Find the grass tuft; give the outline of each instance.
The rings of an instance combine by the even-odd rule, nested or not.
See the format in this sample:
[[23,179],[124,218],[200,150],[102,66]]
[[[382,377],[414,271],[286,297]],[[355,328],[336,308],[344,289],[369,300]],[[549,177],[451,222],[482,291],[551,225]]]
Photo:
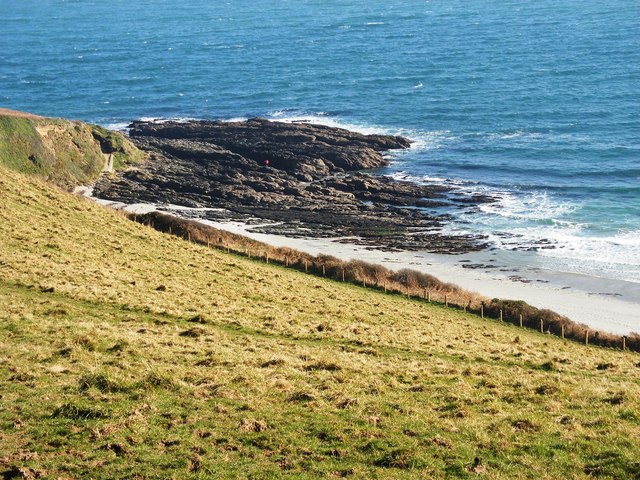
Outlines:
[[82,420],[101,419],[110,417],[110,412],[101,408],[75,404],[76,403],[66,403],[56,408],[52,414],[52,418],[64,418],[78,420]]
[[110,393],[126,391],[129,389],[111,379],[106,373],[97,373],[95,374],[88,374],[81,377],[78,382],[78,387],[81,392],[86,392],[87,390],[94,389],[104,393]]
[[420,458],[420,457],[415,450],[407,448],[397,448],[387,452],[377,459],[374,463],[377,466],[385,468],[393,468],[405,470],[410,470],[419,469],[425,466],[426,462]]

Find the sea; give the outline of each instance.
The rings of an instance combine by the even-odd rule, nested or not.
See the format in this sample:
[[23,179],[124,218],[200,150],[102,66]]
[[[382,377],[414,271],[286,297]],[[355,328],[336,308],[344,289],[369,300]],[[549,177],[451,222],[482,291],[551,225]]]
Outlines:
[[230,0],[137,0],[0,0],[0,106],[47,115],[73,118],[124,129],[132,119],[238,119],[258,116],[287,121],[302,120],[338,126],[369,133],[403,134],[415,142],[410,150],[392,153],[390,166],[375,173],[418,182],[454,185],[461,190],[492,195],[499,201],[479,207],[447,211],[454,219],[447,232],[484,234],[493,251],[527,252],[526,262],[537,268],[640,284],[640,3],[636,0],[542,0],[532,1],[408,0]]

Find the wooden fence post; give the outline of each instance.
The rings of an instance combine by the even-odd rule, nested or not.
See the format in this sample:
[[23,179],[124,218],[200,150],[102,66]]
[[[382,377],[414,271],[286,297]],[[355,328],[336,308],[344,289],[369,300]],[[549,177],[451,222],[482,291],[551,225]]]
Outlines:
[[363,279],[363,287],[367,288],[366,287],[367,285],[366,284],[366,279]]
[[622,350],[625,351],[626,349],[626,336],[623,336],[622,339]]
[[265,254],[266,264],[269,264],[269,257],[268,253]]
[[172,233],[172,229],[170,224],[168,230],[169,235],[173,234]]
[[308,273],[308,262],[305,258],[305,273]]
[[384,282],[384,292],[387,293],[387,284],[388,283]]
[[287,268],[289,265],[289,261],[288,257],[285,257],[285,264]]
[[324,263],[322,266],[322,275],[325,276],[326,274],[326,269]]
[[561,326],[561,336],[564,341],[565,338],[565,326],[563,323]]
[[543,333],[544,333],[543,324],[543,319],[540,319],[540,332]]
[[342,270],[342,280],[344,283],[345,279],[345,272],[343,268]]
[[585,337],[585,345],[589,346],[588,345],[589,337],[589,332],[587,329]]
[[519,323],[521,329],[523,326],[523,315],[521,314],[519,314]]
[[504,310],[500,309],[499,314],[499,319],[501,323],[503,320],[503,311]]
[[430,291],[428,292],[427,293],[427,301],[430,302],[431,302],[431,295]]
[[446,294],[445,293],[444,298],[445,307],[448,307],[448,299]]
[[210,241],[208,237],[207,238],[207,246],[209,249],[210,245]]
[[188,234],[188,241],[191,242],[191,236],[189,231]]
[[481,307],[481,318],[484,318],[484,305],[482,302]]

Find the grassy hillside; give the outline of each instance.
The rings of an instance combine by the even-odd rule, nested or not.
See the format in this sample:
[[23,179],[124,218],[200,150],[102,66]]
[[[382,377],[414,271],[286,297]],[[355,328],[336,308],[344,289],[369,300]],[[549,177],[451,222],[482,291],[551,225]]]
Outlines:
[[635,354],[584,346],[501,323],[237,257],[162,234],[41,182],[0,167],[0,471],[7,478],[171,478],[306,478],[329,477],[368,478],[640,478],[640,358]]
[[109,155],[113,155],[113,163],[115,168],[142,160],[143,154],[120,133],[107,130],[101,127],[80,122],[61,119],[47,118],[0,109],[0,164],[19,172],[38,175],[64,188],[70,188],[76,185],[92,183],[102,170]]

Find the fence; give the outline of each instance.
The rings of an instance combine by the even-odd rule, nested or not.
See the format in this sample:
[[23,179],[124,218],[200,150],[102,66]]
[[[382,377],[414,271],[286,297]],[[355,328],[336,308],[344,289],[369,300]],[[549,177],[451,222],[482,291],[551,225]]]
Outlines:
[[572,340],[595,345],[626,350],[640,351],[640,335],[633,333],[626,337],[592,330],[586,325],[577,323],[550,310],[536,308],[523,301],[488,299],[468,292],[452,284],[443,282],[430,275],[408,269],[393,271],[382,266],[357,260],[346,261],[327,255],[315,256],[286,247],[276,247],[196,222],[157,212],[141,215],[130,214],[130,218],[160,231],[181,237],[189,241],[252,258],[263,260],[267,263],[275,263],[304,272],[383,291],[390,294],[400,294],[407,297],[478,315],[482,318],[489,318]]

